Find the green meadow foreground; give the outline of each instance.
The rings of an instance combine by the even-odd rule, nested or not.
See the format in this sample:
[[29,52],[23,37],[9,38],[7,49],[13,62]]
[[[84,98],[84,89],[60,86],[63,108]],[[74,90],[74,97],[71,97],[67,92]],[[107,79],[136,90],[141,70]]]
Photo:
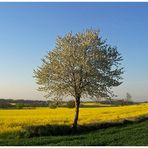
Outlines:
[[55,146],[68,146],[72,145],[75,146],[79,145],[81,146],[92,145],[100,146],[98,145],[107,146],[111,145],[130,146],[148,146],[148,120],[137,123],[124,125],[123,125],[115,127],[112,127],[104,129],[99,129],[95,131],[87,132],[86,132],[82,134],[67,136],[46,136],[42,137],[24,138],[18,138],[14,136],[6,137],[0,137],[0,145],[6,145],[4,146],[12,145],[37,146],[41,145],[48,146],[48,145]]
[[[41,108],[29,109],[25,109],[16,109],[0,110],[0,145],[148,145],[148,122],[147,120],[135,123],[129,124],[122,124],[117,126],[99,129],[91,130],[87,130],[75,135],[51,136],[44,136],[40,135],[40,137],[33,136],[31,137],[19,137],[19,133],[24,131],[24,128],[28,126],[42,126],[53,125],[68,126],[72,125],[75,109],[63,108],[52,109],[48,108]],[[93,124],[116,123],[121,122],[125,120],[131,120],[133,121],[139,118],[148,116],[148,104],[146,103],[141,104],[115,107],[109,106],[103,107],[99,106],[94,108],[92,107],[88,108],[80,108],[80,113],[78,125],[85,126],[90,126],[88,125]]]

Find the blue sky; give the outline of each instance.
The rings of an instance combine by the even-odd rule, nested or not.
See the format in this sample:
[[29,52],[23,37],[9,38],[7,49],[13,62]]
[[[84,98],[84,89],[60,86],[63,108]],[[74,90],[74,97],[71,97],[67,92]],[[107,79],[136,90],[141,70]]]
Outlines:
[[89,3],[17,3],[0,3],[0,4],[0,98],[30,99],[44,99],[42,93],[37,91],[37,86],[33,77],[33,69],[36,69],[41,63],[41,58],[50,50],[54,48],[56,37],[59,35],[64,35],[71,31],[74,33],[84,30],[91,27],[96,29],[100,29],[100,33],[103,39],[107,39],[108,44],[117,46],[124,59],[122,63],[125,68],[125,72],[123,76],[124,80],[122,85],[114,89],[119,98],[124,98],[127,91],[130,92],[134,100],[148,101],[148,78],[147,80],[148,72],[148,7],[148,3]]

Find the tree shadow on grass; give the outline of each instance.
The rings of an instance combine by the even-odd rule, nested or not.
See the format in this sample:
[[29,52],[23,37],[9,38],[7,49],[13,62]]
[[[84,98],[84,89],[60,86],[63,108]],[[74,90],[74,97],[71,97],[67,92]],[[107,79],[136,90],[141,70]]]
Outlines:
[[118,122],[112,122],[106,123],[94,124],[80,125],[76,128],[78,129],[74,129],[70,126],[66,125],[46,125],[30,126],[26,126],[23,131],[19,133],[19,137],[25,137],[29,138],[31,137],[48,136],[60,136],[73,135],[77,135],[87,133],[95,130],[108,128],[111,127],[122,127],[127,126],[127,125],[136,123],[141,122],[147,120],[148,120],[148,117],[140,117],[134,120],[125,120]]

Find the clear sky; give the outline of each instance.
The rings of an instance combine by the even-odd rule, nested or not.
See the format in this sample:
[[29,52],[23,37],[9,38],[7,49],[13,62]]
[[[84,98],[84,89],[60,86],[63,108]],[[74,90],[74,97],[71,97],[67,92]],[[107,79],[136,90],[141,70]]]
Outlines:
[[124,59],[122,63],[125,68],[125,72],[123,76],[124,80],[122,85],[115,89],[114,89],[119,98],[125,97],[126,92],[130,92],[134,100],[142,100],[148,101],[148,3],[101,3],[96,3],[0,3],[0,98],[29,99],[43,99],[43,94],[37,91],[37,85],[33,77],[33,69],[36,69],[41,63],[41,58],[50,50],[54,47],[56,38],[59,35],[63,35],[71,31],[75,33],[91,27],[96,29],[100,29],[100,32],[103,39],[107,39],[108,44],[117,46]]

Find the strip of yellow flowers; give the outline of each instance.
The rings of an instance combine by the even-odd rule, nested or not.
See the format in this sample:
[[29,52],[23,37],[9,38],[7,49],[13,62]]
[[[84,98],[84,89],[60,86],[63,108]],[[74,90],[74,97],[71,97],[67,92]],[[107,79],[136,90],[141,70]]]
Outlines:
[[[64,124],[68,125],[72,124],[74,116],[75,110],[76,109],[62,108],[53,109],[47,108],[37,108],[35,109],[28,109],[0,110],[0,133],[19,131],[23,129],[23,126],[30,125],[37,125],[56,124]],[[145,104],[133,105],[126,106],[112,107],[108,107],[88,108],[80,108],[80,111],[78,124],[80,125],[94,123],[114,122],[119,121],[126,119],[133,119],[137,118],[141,116],[147,116],[148,114],[148,104],[144,103]]]

